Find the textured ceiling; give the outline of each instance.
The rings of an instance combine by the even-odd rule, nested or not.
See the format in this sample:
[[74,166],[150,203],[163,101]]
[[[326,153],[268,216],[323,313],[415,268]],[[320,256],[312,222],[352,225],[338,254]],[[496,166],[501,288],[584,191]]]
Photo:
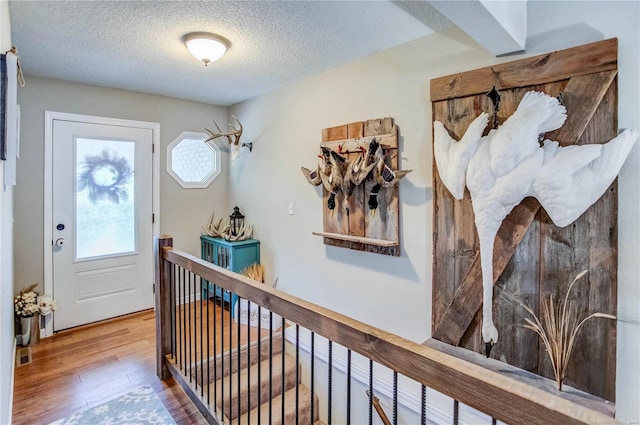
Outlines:
[[[450,22],[424,2],[350,1],[98,1],[16,1],[9,2],[13,44],[17,47],[25,74],[181,98],[221,105],[231,105],[271,90],[284,84],[421,37],[448,26]],[[189,54],[181,40],[183,35],[195,31],[207,31],[219,34],[231,41],[231,47],[222,59],[205,67]]]

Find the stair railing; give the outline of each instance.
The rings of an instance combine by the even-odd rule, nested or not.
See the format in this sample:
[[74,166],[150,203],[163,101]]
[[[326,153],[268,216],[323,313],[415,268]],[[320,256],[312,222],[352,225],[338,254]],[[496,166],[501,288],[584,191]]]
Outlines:
[[[361,423],[363,399],[368,403],[368,423],[374,423],[373,409],[378,410],[374,369],[391,369],[393,376],[391,394],[392,424],[399,424],[398,379],[413,381],[420,404],[419,420],[421,424],[438,423],[437,418],[428,417],[426,389],[434,390],[451,398],[453,402],[451,417],[454,424],[459,424],[459,409],[462,404],[489,415],[491,423],[526,424],[601,424],[618,423],[610,416],[590,409],[561,397],[424,345],[418,344],[262,284],[173,248],[173,239],[167,235],[156,236],[155,299],[156,303],[157,375],[163,380],[173,376],[210,424],[315,424],[319,418],[326,424]],[[322,377],[327,384],[317,389],[316,336],[327,343],[327,375]],[[365,392],[354,389],[360,384],[353,379],[354,354],[368,359],[369,382]],[[301,329],[310,335],[309,371],[302,371],[299,339]],[[337,346],[346,353],[342,388],[338,389],[334,363]],[[285,352],[288,359],[295,358],[295,388],[285,391],[285,369],[291,369],[290,360],[285,361]],[[240,308],[250,316],[254,308],[258,318],[258,326],[241,324]],[[227,290],[232,297],[209,297],[209,291],[203,291],[203,283],[213,286],[213,293]],[[267,377],[268,384],[258,385],[257,393],[252,393],[252,380],[259,380]],[[303,401],[309,406],[303,415],[299,407]],[[267,327],[260,326],[263,316],[267,317]],[[334,401],[336,392],[344,396]],[[296,406],[291,414],[289,407],[292,403]],[[323,395],[322,406],[317,392]],[[231,303],[234,294],[239,301]],[[278,360],[274,362],[274,353],[278,353]],[[252,373],[246,372],[253,365]]]

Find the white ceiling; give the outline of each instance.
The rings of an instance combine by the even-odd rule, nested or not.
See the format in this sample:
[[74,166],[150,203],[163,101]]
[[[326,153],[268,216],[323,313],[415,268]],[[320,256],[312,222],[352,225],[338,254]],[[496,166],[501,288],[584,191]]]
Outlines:
[[[20,60],[25,74],[187,99],[226,106],[248,99],[287,83],[418,38],[450,26],[450,21],[425,2],[351,1],[13,1],[9,2],[13,44],[18,48]],[[195,31],[207,31],[219,34],[231,41],[231,47],[222,59],[206,67],[191,56],[181,41],[182,35]]]

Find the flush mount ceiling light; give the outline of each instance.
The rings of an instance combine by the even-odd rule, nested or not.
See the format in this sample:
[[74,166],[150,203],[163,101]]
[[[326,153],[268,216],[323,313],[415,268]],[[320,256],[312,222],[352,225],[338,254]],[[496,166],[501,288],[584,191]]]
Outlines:
[[229,47],[229,42],[222,37],[215,34],[204,32],[196,32],[187,34],[183,37],[183,41],[186,46],[192,55],[203,62],[206,67],[209,63],[220,59]]

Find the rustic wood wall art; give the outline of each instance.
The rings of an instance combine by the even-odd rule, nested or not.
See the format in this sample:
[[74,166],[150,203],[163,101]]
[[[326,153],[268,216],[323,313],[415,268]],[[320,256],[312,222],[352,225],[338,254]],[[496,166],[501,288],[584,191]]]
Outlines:
[[388,255],[399,256],[399,227],[398,182],[411,170],[398,170],[398,131],[391,117],[358,122],[322,129],[322,137],[320,163],[316,169],[312,170],[301,167],[305,176],[312,185],[323,185],[323,232],[313,232],[313,235],[322,236],[325,244]]
[[[493,304],[495,322],[501,337],[491,352],[491,356],[513,365],[553,379],[553,371],[537,335],[523,328],[525,313],[519,304],[524,301],[538,313],[539,300],[552,294],[558,300],[578,272],[589,268],[588,281],[576,293],[586,314],[597,311],[615,314],[617,299],[617,182],[613,182],[605,194],[574,223],[564,228],[556,227],[536,199],[526,198],[503,220],[495,240],[493,260],[494,299]],[[617,40],[613,39],[596,43],[431,80],[431,94],[433,121],[441,121],[455,139],[459,140],[472,121],[482,112],[493,114],[493,102],[486,94],[495,85],[501,96],[500,110],[497,115],[498,125],[511,116],[527,90],[537,90],[557,97],[561,92],[568,119],[561,128],[544,136],[558,141],[561,146],[603,143],[617,136]],[[441,182],[434,163],[433,177],[434,181],[433,337],[449,344],[481,352],[485,349],[481,336],[482,281],[478,239],[474,224],[472,206],[468,191],[460,201],[454,199]],[[595,320],[586,325],[575,349],[565,383],[608,400],[615,398],[615,374],[616,322],[609,320]]]

